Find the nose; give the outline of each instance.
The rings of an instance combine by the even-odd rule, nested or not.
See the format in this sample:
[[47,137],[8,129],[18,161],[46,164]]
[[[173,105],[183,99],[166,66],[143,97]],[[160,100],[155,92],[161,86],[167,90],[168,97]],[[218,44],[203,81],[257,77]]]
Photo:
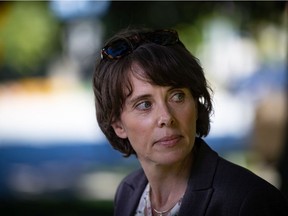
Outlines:
[[168,127],[172,126],[175,122],[175,120],[173,116],[171,108],[165,104],[164,104],[160,106],[158,110],[158,118],[157,123],[158,127],[164,127],[164,126]]

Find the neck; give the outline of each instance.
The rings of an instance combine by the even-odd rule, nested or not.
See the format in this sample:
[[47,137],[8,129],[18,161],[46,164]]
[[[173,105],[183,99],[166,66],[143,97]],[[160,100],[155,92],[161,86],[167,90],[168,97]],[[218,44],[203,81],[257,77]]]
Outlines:
[[176,180],[175,179],[171,179],[163,180],[162,184],[158,182],[150,182],[150,199],[152,207],[158,210],[159,211],[163,211],[169,209],[170,209],[183,197],[186,190],[188,181],[188,177],[186,178],[180,178]]
[[184,194],[186,190],[192,164],[192,155],[189,155],[186,159],[176,164],[170,165],[161,165],[157,164],[149,165],[142,164],[142,166],[149,182],[151,188],[150,191],[150,197],[151,203],[154,209],[157,209],[157,211],[163,211],[173,207]]

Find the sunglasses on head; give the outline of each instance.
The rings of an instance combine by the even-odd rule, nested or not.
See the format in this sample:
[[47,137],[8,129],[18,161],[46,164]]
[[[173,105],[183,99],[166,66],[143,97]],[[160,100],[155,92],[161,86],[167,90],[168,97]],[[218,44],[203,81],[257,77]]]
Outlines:
[[141,33],[133,35],[127,38],[122,38],[111,42],[106,45],[101,51],[101,59],[118,59],[129,54],[134,50],[140,45],[144,43],[152,43],[165,46],[167,45],[171,45],[176,44],[179,40],[178,33],[174,30],[168,29],[164,29],[162,30],[158,30],[146,32]]

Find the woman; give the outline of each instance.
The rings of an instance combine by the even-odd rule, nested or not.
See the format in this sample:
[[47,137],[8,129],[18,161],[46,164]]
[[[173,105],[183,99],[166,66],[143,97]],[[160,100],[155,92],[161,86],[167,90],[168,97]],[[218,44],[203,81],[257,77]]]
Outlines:
[[101,52],[101,59],[97,62],[94,77],[94,88],[97,119],[100,127],[113,147],[128,157],[135,154],[142,168],[126,177],[119,186],[115,198],[115,215],[127,216],[132,215],[194,215],[228,215],[286,215],[288,211],[287,202],[277,189],[251,172],[225,160],[209,147],[202,138],[208,135],[210,126],[210,116],[212,109],[210,90],[199,62],[185,47],[179,39],[176,31],[168,29],[160,30],[137,29],[132,31],[128,29],[117,34],[108,41]]

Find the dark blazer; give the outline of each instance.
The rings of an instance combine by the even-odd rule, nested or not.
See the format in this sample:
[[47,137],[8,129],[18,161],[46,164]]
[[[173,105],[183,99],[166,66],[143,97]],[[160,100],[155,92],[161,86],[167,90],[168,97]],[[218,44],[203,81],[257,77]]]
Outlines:
[[[237,215],[242,216],[288,216],[288,206],[287,201],[275,187],[246,169],[227,161],[221,157],[214,151],[200,138],[196,138],[194,149],[194,159],[188,184],[182,203],[179,214],[181,216],[233,216]],[[114,205],[114,216],[130,216],[134,215],[144,189],[147,183],[147,179],[142,169],[140,169],[127,176],[121,183],[118,188],[115,196]]]

